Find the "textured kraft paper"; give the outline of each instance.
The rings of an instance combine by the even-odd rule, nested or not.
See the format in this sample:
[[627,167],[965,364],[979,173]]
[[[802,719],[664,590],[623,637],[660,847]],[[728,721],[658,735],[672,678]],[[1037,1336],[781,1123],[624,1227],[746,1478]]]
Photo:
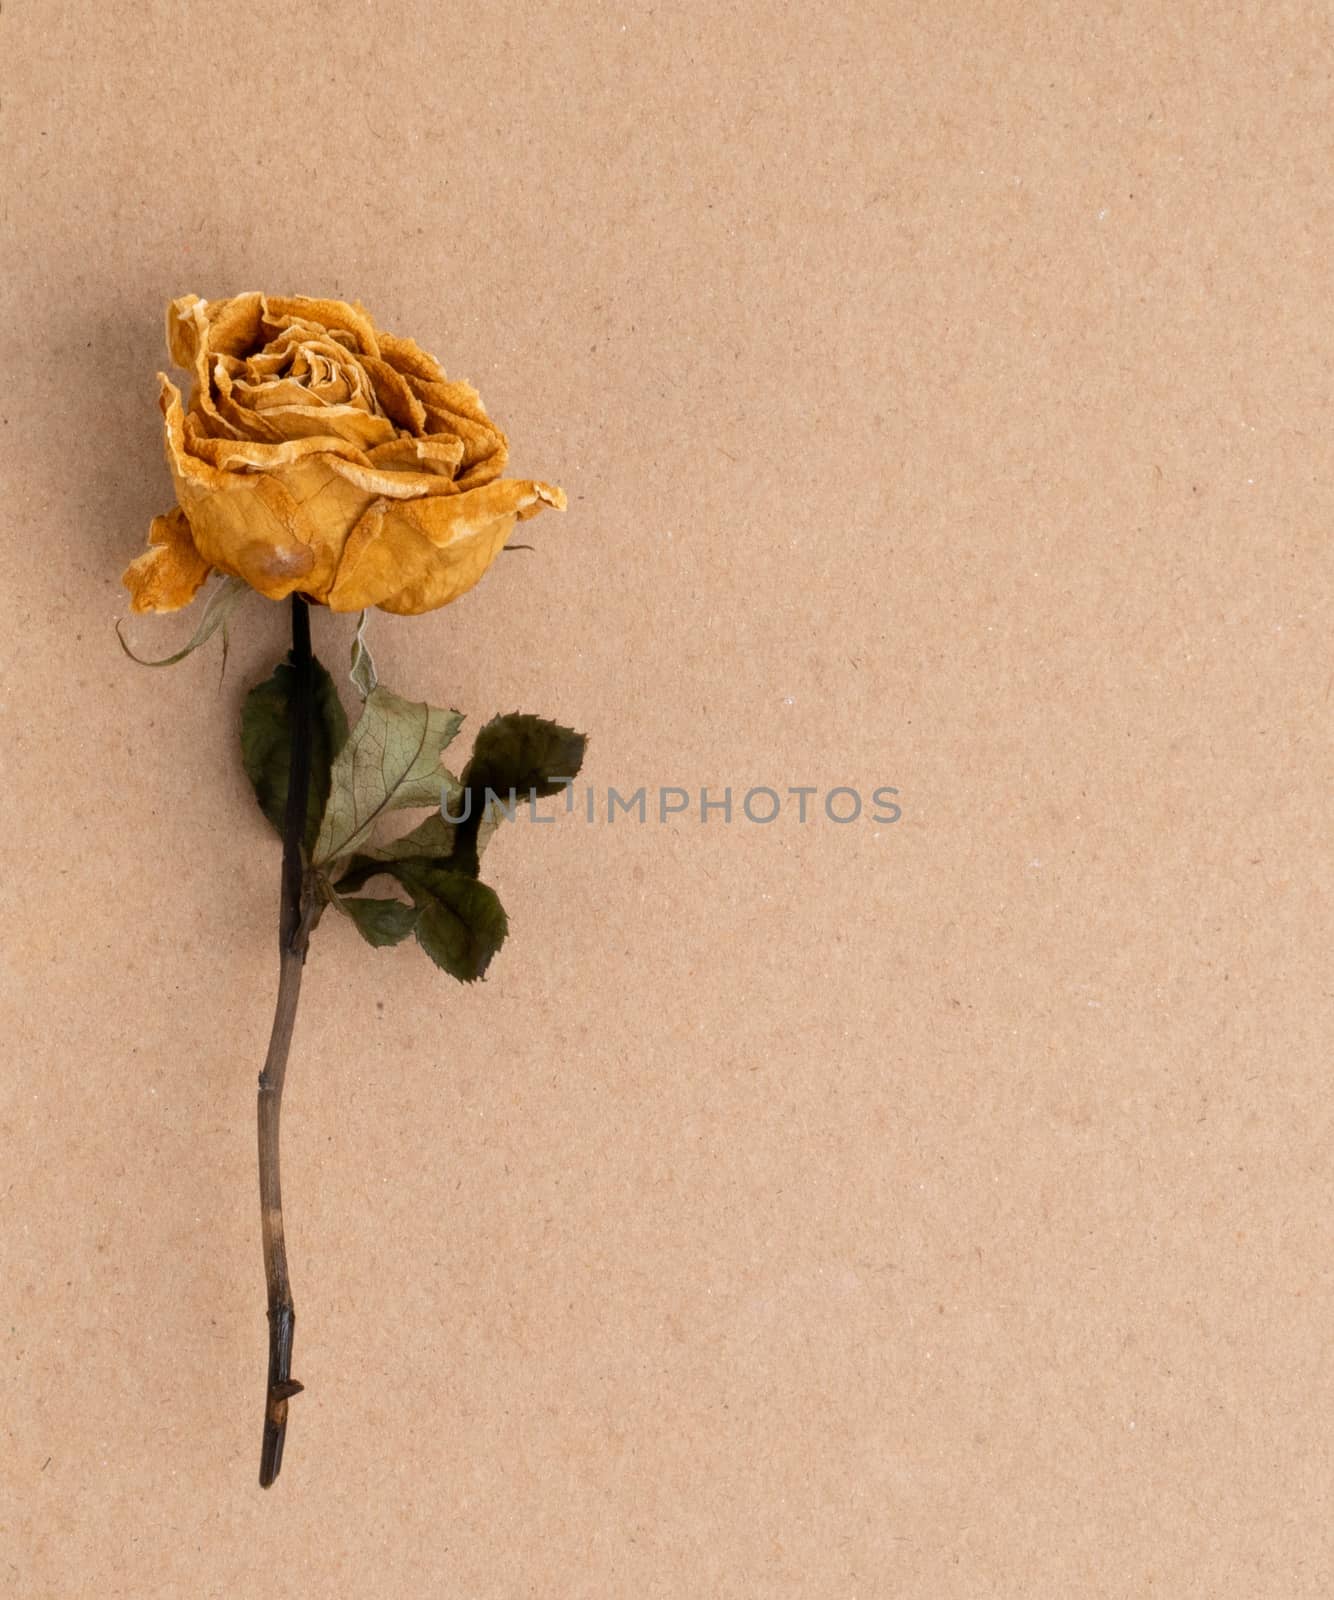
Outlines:
[[[16,4],[1,10],[3,166],[4,1020],[0,1592],[13,1597],[627,1597],[1301,1597],[1333,1594],[1329,803],[1332,18],[1310,5],[597,6]],[[283,1159],[300,1377],[279,1484],[257,1488],[265,1337],[253,1098],[274,1000],[279,849],[250,796],[235,744],[239,702],[285,647],[284,609],[256,597],[239,611],[224,680],[216,646],[155,674],[120,653],[121,571],[171,497],[155,400],[167,299],[255,289],[355,298],[476,385],[513,442],[512,468],[570,494],[454,606],[372,624],[383,681],[482,719],[517,706],[587,729],[594,797],[647,787],[650,817],[513,824],[487,858],[514,930],[485,984],[463,990],[408,947],[372,953],[329,918],[314,937],[285,1100]],[[828,791],[898,788],[898,821],[830,822]],[[128,623],[140,652],[166,654],[194,625],[191,614]],[[739,814],[754,786],[817,791],[764,825]],[[341,672],[351,621],[318,614],[315,648]],[[692,812],[657,819],[666,786],[692,794]]]

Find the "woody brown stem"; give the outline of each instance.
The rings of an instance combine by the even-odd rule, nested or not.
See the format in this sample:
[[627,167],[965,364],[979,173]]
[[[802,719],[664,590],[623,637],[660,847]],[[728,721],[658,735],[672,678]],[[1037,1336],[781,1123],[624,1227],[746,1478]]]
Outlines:
[[287,1268],[281,1195],[279,1145],[281,1102],[308,941],[322,908],[307,894],[303,842],[308,803],[313,727],[314,678],[308,607],[302,596],[292,595],[292,651],[293,685],[290,706],[291,741],[288,791],[284,823],[279,936],[280,968],[277,1002],[266,1061],[258,1082],[257,1118],[262,1234],[268,1306],[269,1358],[259,1483],[269,1488],[281,1469],[289,1401],[303,1386],[290,1377],[295,1316]]

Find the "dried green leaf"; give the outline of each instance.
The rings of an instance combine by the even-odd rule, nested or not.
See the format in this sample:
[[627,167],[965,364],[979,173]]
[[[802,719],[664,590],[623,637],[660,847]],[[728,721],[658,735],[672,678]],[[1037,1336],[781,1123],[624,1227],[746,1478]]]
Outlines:
[[418,942],[433,962],[461,981],[468,982],[481,978],[507,935],[507,918],[497,896],[488,886],[464,874],[416,859],[393,863],[393,873],[412,896],[419,911],[415,931]]
[[513,791],[523,799],[535,791],[539,798],[556,794],[579,773],[586,747],[586,737],[571,729],[535,715],[516,712],[492,718],[479,732],[463,780],[468,787],[483,791],[488,787],[500,796]]
[[335,903],[350,917],[366,942],[377,948],[396,945],[412,932],[420,915],[418,908],[395,899],[355,897],[339,898]]
[[[281,837],[284,825],[291,756],[291,699],[296,681],[290,654],[269,679],[251,691],[243,704],[241,730],[242,761],[261,808]],[[318,660],[313,660],[314,700],[309,796],[303,842],[308,852],[312,849],[329,795],[333,762],[348,737],[348,723],[331,677]]]
[[448,777],[440,763],[440,755],[462,725],[462,714],[407,701],[378,686],[368,693],[362,714],[334,762],[328,798],[314,851],[315,862],[326,865],[367,845],[376,823],[391,810],[415,806],[437,806]]
[[162,667],[176,664],[207,642],[221,626],[224,637],[224,663],[227,640],[227,624],[232,612],[249,587],[243,579],[236,577],[226,577],[210,593],[195,633],[181,649],[164,658],[152,659],[140,657],[126,644],[119,619],[115,625],[119,641],[124,652],[138,664],[151,667]]
[[465,983],[481,977],[507,934],[507,919],[496,895],[488,886],[427,856],[384,861],[358,854],[334,888],[340,904],[351,907],[360,903],[353,893],[377,876],[393,877],[412,896],[414,907],[410,908],[418,942],[435,963]]
[[360,613],[351,649],[350,678],[363,700],[378,686],[378,677],[373,659],[366,638],[370,612],[368,608]]
[[474,877],[479,873],[481,853],[504,817],[513,814],[513,804],[558,793],[579,773],[586,746],[585,736],[571,729],[534,715],[517,712],[493,718],[480,730],[462,780],[468,798],[467,815],[454,825],[455,837],[451,866]]
[[[438,810],[408,833],[396,839],[366,850],[364,854],[383,861],[420,857],[443,863],[451,856],[454,847],[455,825],[450,824]],[[452,806],[462,792],[457,780],[449,777],[440,804],[448,802]]]
[[351,895],[362,889],[372,879],[381,876],[393,877],[393,870],[390,864],[383,860],[363,853],[358,853],[337,863],[338,876],[332,883],[333,890],[339,896]]

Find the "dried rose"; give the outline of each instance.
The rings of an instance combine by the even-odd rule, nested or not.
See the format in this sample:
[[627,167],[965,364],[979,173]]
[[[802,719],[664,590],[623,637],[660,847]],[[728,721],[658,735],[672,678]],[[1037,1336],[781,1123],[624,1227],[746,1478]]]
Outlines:
[[340,612],[373,607],[413,615],[445,605],[471,588],[491,565],[518,520],[566,503],[562,490],[542,482],[502,479],[508,444],[469,384],[452,380],[414,341],[377,330],[359,304],[251,293],[209,303],[192,295],[171,302],[166,318],[172,360],[194,374],[188,410],[178,389],[160,373],[167,456],[180,504],[152,522],[148,548],[123,574],[135,612],[176,610],[190,601],[213,569],[234,576],[275,601],[297,591]]

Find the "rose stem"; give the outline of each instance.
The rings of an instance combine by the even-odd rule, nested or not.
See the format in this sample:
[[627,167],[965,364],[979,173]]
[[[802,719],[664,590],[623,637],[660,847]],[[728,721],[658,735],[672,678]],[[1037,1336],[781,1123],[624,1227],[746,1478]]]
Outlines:
[[303,1388],[290,1377],[295,1316],[287,1269],[280,1184],[279,1139],[281,1102],[308,941],[320,908],[306,903],[303,843],[308,802],[313,718],[313,673],[308,605],[300,595],[292,594],[292,692],[290,706],[291,739],[288,793],[284,821],[279,939],[280,969],[277,1001],[266,1061],[258,1081],[258,1155],[263,1244],[268,1306],[269,1338],[268,1375],[259,1484],[270,1487],[281,1469],[289,1400]]

